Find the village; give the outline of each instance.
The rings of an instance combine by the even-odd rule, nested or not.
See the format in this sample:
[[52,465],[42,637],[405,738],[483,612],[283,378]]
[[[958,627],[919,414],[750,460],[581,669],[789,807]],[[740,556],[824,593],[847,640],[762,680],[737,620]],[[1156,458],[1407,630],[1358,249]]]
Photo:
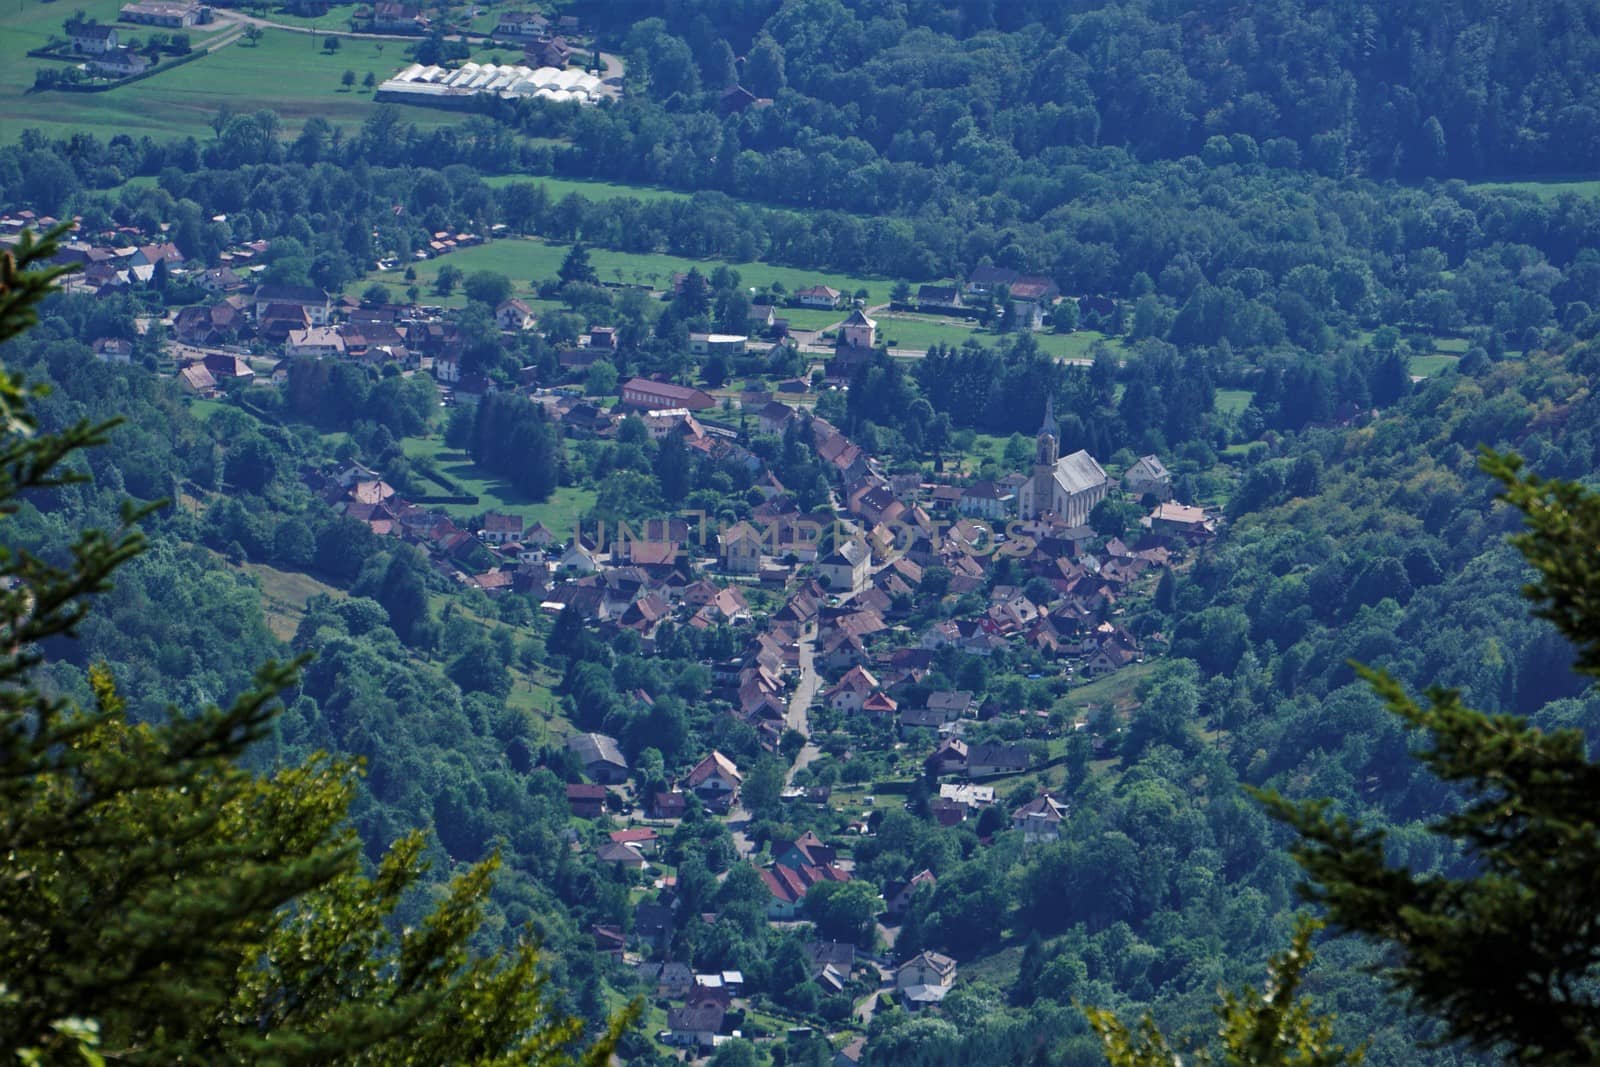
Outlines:
[[[925,680],[952,657],[1004,658],[1030,679],[1056,679],[1063,693],[1159,656],[1166,637],[1131,632],[1121,616],[1218,529],[1205,510],[1174,499],[1174,478],[1158,455],[1141,456],[1114,477],[1085,449],[1063,453],[1061,429],[1048,401],[1027,468],[984,479],[893,470],[813,410],[818,391],[846,387],[853,367],[880,347],[876,321],[836,290],[820,285],[796,293],[798,305],[840,310],[837,333],[809,374],[749,385],[734,399],[681,383],[638,376],[618,383],[613,403],[571,386],[619,347],[616,328],[596,323],[560,352],[563,383],[525,377],[514,389],[572,440],[616,438],[628,424],[697,455],[748,467],[761,500],[738,522],[681,510],[633,523],[589,523],[562,530],[489,509],[474,523],[405,497],[376,470],[356,462],[304,473],[325,505],[377,534],[417,546],[446,581],[492,598],[516,593],[605,637],[625,635],[647,656],[665,628],[730,629],[740,642],[733,655],[703,663],[713,683],[701,698],[754,731],[761,749],[786,760],[781,803],[833,812],[843,837],[825,839],[809,829],[789,840],[753,841],[744,794],[747,769],[716,749],[649,796],[613,736],[577,731],[564,740],[585,779],[566,785],[574,844],[636,887],[632,927],[595,925],[593,947],[668,1008],[659,1040],[692,1055],[744,1032],[745,980],[736,969],[702,973],[672,953],[674,927],[701,920],[677,909],[677,876],[659,863],[658,847],[690,811],[722,822],[765,893],[766,920],[785,929],[807,921],[816,887],[855,881],[851,841],[870,838],[886,808],[911,808],[907,793],[919,778],[928,792],[917,808],[938,827],[973,826],[983,843],[1010,832],[1028,846],[1055,840],[1070,810],[1048,787],[1016,799],[1015,786],[1062,765],[1062,739],[1084,735],[1097,755],[1114,740],[1116,716],[1058,715],[1043,707],[1006,708],[977,689],[931,688]],[[210,295],[210,302],[168,309],[160,325],[178,382],[195,398],[240,398],[283,385],[295,361],[348,362],[433,378],[442,406],[474,405],[508,387],[463,372],[463,340],[450,311],[343,299],[315,287],[250,283],[256,247],[238,246],[218,265],[191,270],[171,242],[70,244],[63,255],[83,267],[70,284],[95,293],[182,277]],[[874,934],[863,943],[819,938],[806,942],[811,978],[824,996],[849,998],[857,1007],[834,1034],[840,1067],[857,1062],[865,1038],[854,1036],[881,1003],[934,1011],[959,979],[959,960],[932,950],[898,955],[894,933],[937,879],[925,869],[895,884],[870,884]],[[906,777],[874,797],[813,781],[808,763],[861,745],[886,747]],[[751,448],[757,436],[799,442],[827,472],[828,501],[805,509]],[[753,345],[792,346],[770,304],[753,309],[751,334],[691,333],[691,356],[742,355]],[[1090,524],[1097,506],[1113,496],[1147,507],[1135,530],[1107,537]],[[494,308],[495,325],[510,339],[537,329],[538,316],[526,302],[509,298]],[[922,296],[949,304],[995,283],[981,278]],[[101,360],[130,363],[135,345],[111,338],[93,344]],[[435,255],[476,242],[474,235],[437,234]]]

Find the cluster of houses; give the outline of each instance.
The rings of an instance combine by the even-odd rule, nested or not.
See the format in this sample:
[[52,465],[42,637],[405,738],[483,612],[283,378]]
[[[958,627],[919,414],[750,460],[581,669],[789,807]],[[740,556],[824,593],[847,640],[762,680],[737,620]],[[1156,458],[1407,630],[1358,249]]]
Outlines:
[[[970,314],[976,308],[992,305],[1002,299],[1008,302],[1013,319],[1020,327],[1034,330],[1043,329],[1046,320],[1062,297],[1059,287],[1049,277],[1025,274],[1006,268],[981,264],[956,284],[928,284],[919,287],[915,300],[918,310],[936,314]],[[1080,312],[1085,306],[1080,301]]]
[[572,57],[573,47],[569,38],[580,30],[576,16],[566,15],[553,19],[534,11],[503,12],[490,36],[495,41],[523,47],[528,65],[534,67],[565,68]]

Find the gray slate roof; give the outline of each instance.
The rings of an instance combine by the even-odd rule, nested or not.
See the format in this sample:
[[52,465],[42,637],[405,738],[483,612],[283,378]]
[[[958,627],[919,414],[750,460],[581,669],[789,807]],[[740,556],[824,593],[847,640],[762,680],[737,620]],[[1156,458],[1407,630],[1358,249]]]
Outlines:
[[1069,455],[1062,457],[1056,462],[1055,473],[1056,480],[1066,493],[1077,493],[1106,483],[1107,475],[1095,459],[1085,450],[1079,450]]

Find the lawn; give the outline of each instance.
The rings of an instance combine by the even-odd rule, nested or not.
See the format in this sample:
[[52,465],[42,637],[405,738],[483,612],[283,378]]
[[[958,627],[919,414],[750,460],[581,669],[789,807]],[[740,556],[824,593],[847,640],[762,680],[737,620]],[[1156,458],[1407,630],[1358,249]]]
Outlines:
[[1409,358],[1409,370],[1412,375],[1420,377],[1432,377],[1454,368],[1460,357],[1442,352],[1429,355],[1414,355]]
[[346,596],[345,592],[303,573],[281,570],[265,564],[245,563],[240,567],[257,580],[261,590],[263,608],[269,628],[280,640],[288,641],[293,637],[305,612],[306,603],[314,596],[323,594],[339,600]]
[[[961,319],[882,313],[877,316],[880,336],[888,339],[891,348],[925,352],[935,344],[958,346],[970,339],[989,347],[998,347],[1006,337]],[[1105,335],[1092,330],[1082,330],[1067,334],[1036,332],[1031,335],[1040,351],[1064,360],[1092,360],[1091,349],[1095,342],[1106,339]]]
[[1093,705],[1112,705],[1124,712],[1136,704],[1136,689],[1141,681],[1158,669],[1153,661],[1133,664],[1068,691],[1066,698],[1074,708],[1086,709]]
[[595,201],[630,198],[645,202],[661,200],[689,200],[689,193],[648,186],[624,184],[597,180],[583,180],[513,174],[486,177],[484,182],[492,187],[502,187],[509,184],[530,182],[543,187],[552,201],[573,194]]
[[[852,292],[861,287],[868,290],[870,302],[887,301],[891,280],[831,274],[765,264],[690,259],[664,254],[641,254],[590,248],[589,260],[601,281],[640,284],[661,290],[670,284],[671,274],[696,269],[707,275],[721,265],[739,271],[742,285],[759,287],[776,280],[790,291],[817,283]],[[468,274],[484,270],[505,274],[512,281],[518,296],[532,293],[532,282],[555,278],[571,247],[534,238],[507,238],[455,251],[443,257],[414,264],[419,287],[428,292],[434,278],[447,263]],[[373,274],[360,284],[364,285],[376,280],[405,289],[402,270]]]
[[[776,311],[777,316],[787,320],[792,329],[814,331],[833,326],[843,321],[849,313],[845,311],[807,308],[778,307]],[[879,320],[881,330],[882,324],[880,316]]]
[[[352,131],[373,111],[372,94],[358,85],[369,71],[381,81],[408,63],[404,42],[345,39],[336,54],[321,51],[322,37],[268,29],[255,46],[241,40],[201,59],[132,84],[95,94],[57,92],[29,93],[35,69],[49,61],[28,59],[26,50],[43,45],[72,11],[67,6],[35,4],[0,15],[0,58],[0,105],[6,117],[0,140],[15,140],[25,128],[38,128],[53,137],[85,132],[106,138],[119,134],[211,138],[210,123],[222,104],[242,113],[268,108],[277,112],[286,132],[293,133],[313,114]],[[407,109],[404,121],[429,126],[458,122],[460,116],[428,109]],[[117,0],[90,0],[75,5],[106,21],[115,21]],[[339,82],[347,69],[358,77],[357,89],[345,90]],[[197,27],[191,33],[198,48],[214,27]],[[152,28],[129,26],[143,36]]]
[[1503,190],[1530,193],[1544,200],[1554,200],[1563,195],[1572,194],[1589,197],[1600,197],[1600,179],[1536,179],[1516,181],[1492,181],[1472,183],[1473,187],[1488,190]]
[[1244,411],[1249,405],[1253,398],[1254,394],[1252,390],[1238,389],[1217,389],[1215,396],[1215,408],[1219,413],[1230,414],[1238,414]]
[[476,494],[480,501],[475,505],[432,505],[455,517],[463,518],[491,510],[523,517],[526,524],[541,522],[564,541],[576,528],[579,518],[593,506],[595,495],[593,490],[562,486],[544,503],[532,502],[499,476],[481,469],[462,453],[447,446],[441,437],[405,439],[403,446],[407,456],[431,459],[438,470],[458,484],[464,494]]

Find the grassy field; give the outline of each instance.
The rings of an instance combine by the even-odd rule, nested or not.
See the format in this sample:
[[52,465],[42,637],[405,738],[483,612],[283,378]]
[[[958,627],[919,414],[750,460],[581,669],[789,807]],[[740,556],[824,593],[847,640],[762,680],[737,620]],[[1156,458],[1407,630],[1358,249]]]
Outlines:
[[1086,709],[1092,705],[1112,705],[1120,711],[1126,711],[1136,703],[1135,693],[1141,681],[1157,669],[1156,662],[1145,662],[1130,665],[1111,674],[1070,690],[1066,698],[1075,708]]
[[287,641],[293,637],[305,612],[306,603],[315,595],[326,595],[336,599],[343,599],[347,594],[343,591],[303,573],[281,570],[266,564],[244,563],[240,568],[253,576],[261,587],[263,608],[268,626],[277,638]]
[[1216,392],[1215,407],[1218,412],[1229,414],[1237,414],[1245,410],[1249,405],[1254,395],[1253,391],[1240,389],[1218,389]]
[[[786,319],[792,329],[815,331],[832,326],[843,321],[849,313],[844,311],[806,308],[779,307],[776,312],[778,317]],[[882,324],[880,316],[880,328]]]
[[465,493],[479,496],[478,505],[442,505],[438,508],[455,517],[466,517],[489,510],[521,516],[528,525],[538,520],[563,540],[575,529],[578,519],[593,506],[595,495],[593,490],[562,486],[545,502],[537,503],[528,499],[499,476],[482,470],[462,453],[449,448],[441,438],[407,438],[403,444],[406,455],[431,459],[439,471],[457,483]]
[[[287,132],[294,133],[313,114],[351,130],[360,124],[373,109],[372,94],[359,88],[359,81],[369,72],[381,80],[406,65],[405,42],[345,39],[337,54],[322,53],[320,37],[268,29],[255,46],[241,40],[201,59],[126,86],[95,94],[55,92],[29,93],[36,69],[50,61],[28,59],[26,51],[43,45],[51,34],[61,34],[61,22],[79,7],[106,23],[116,20],[118,0],[91,0],[69,7],[23,0],[25,6],[0,13],[0,104],[6,119],[0,126],[0,141],[14,141],[24,129],[37,128],[54,137],[84,132],[107,138],[116,134],[210,138],[210,121],[224,103],[240,113],[269,108],[277,112]],[[405,120],[426,127],[458,122],[459,116],[423,108],[405,110]],[[196,47],[228,24],[191,30]],[[346,69],[357,74],[356,89],[346,91],[339,82]],[[129,26],[125,29],[143,36],[152,28]]]
[[1429,355],[1419,355],[1411,356],[1409,360],[1409,368],[1412,375],[1422,377],[1433,377],[1455,367],[1460,357],[1442,352]]
[[[892,348],[925,351],[935,344],[958,346],[970,338],[990,347],[997,347],[1005,337],[961,319],[880,313],[877,317],[880,336],[887,338]],[[1092,359],[1091,348],[1096,341],[1105,339],[1104,335],[1091,330],[1082,330],[1069,334],[1037,332],[1031,335],[1041,351],[1061,359]]]
[[1472,183],[1475,188],[1494,190],[1503,190],[1530,193],[1544,200],[1554,200],[1563,195],[1572,194],[1588,197],[1600,197],[1600,179],[1541,179],[1516,181],[1492,181]]
[[645,202],[660,200],[689,200],[689,193],[647,186],[623,184],[596,180],[584,180],[514,174],[485,177],[485,183],[493,187],[502,187],[510,184],[527,182],[544,187],[548,196],[553,200],[574,194],[596,201],[630,198]]
[[[779,280],[789,291],[812,284],[825,284],[850,291],[866,287],[871,302],[887,301],[891,280],[823,273],[758,263],[729,263],[725,261],[695,260],[663,254],[638,254],[591,248],[588,259],[601,280],[641,284],[660,289],[670,284],[671,274],[696,268],[706,275],[721,265],[738,271],[743,285],[757,287]],[[498,272],[511,279],[518,295],[531,294],[533,280],[555,279],[570,247],[533,238],[508,238],[453,252],[447,256],[415,264],[417,283],[427,293],[440,269],[448,263],[468,274],[482,270]],[[362,284],[378,281],[404,289],[407,284],[400,270],[370,275]]]

